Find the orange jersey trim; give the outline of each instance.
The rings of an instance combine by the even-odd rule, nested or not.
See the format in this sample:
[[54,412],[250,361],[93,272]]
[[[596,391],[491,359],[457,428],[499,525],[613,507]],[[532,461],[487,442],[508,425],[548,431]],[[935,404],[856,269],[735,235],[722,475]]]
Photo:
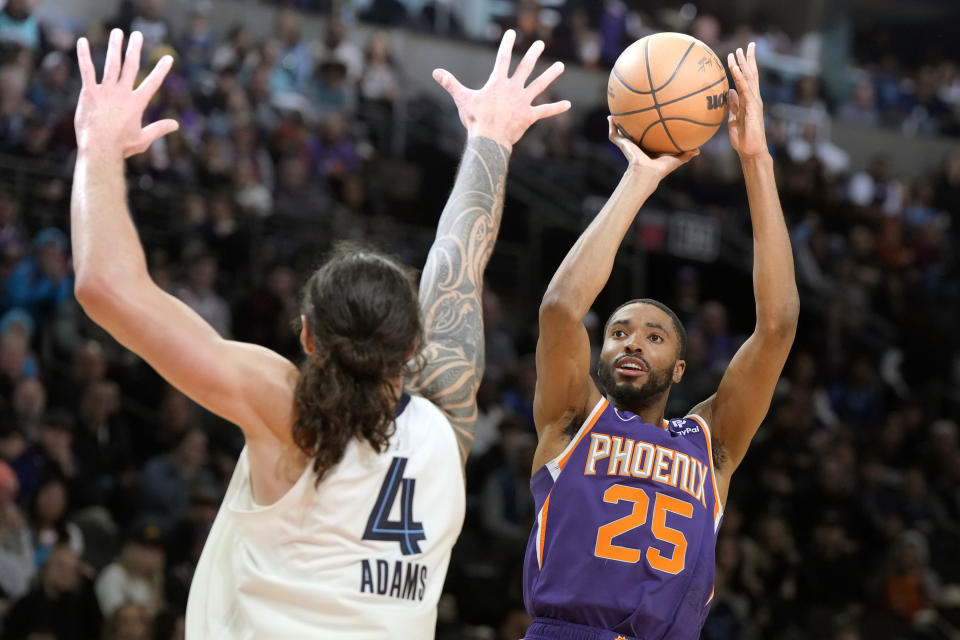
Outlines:
[[592,419],[588,424],[585,429],[582,429],[577,439],[567,452],[557,463],[558,468],[562,470],[572,454],[577,448],[585,436],[592,430],[599,418],[605,411],[609,404],[608,400],[604,399],[601,406],[595,412]]
[[693,419],[699,424],[703,431],[706,439],[708,458],[710,469],[712,489],[715,497],[714,516],[715,524],[719,516],[721,506],[719,494],[717,486],[712,455],[712,443],[709,430],[703,421],[698,417],[694,415],[688,415],[687,417]]

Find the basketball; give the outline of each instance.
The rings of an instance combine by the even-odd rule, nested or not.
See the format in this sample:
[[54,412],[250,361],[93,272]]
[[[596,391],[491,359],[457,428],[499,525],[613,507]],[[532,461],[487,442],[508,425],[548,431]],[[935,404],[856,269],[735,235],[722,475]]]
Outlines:
[[681,33],[663,32],[644,37],[627,47],[617,59],[609,76],[607,91],[609,110],[621,132],[648,152],[673,154],[698,148],[714,135],[726,117],[728,82],[725,69],[717,56],[707,45],[693,37]]

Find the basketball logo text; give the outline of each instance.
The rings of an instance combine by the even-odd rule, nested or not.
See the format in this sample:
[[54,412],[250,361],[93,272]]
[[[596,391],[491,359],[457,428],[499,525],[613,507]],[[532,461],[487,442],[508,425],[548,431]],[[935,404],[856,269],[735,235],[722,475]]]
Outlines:
[[711,95],[706,95],[707,103],[707,109],[709,110],[720,109],[726,106],[726,96],[723,92],[719,94]]

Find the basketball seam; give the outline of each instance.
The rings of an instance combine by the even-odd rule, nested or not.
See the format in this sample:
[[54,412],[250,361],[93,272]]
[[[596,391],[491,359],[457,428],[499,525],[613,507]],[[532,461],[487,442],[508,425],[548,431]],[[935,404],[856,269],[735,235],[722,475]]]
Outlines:
[[652,88],[652,78],[651,81],[651,88],[653,92],[658,91],[663,89],[673,80],[689,53],[695,45],[697,43],[692,42],[686,51],[681,58],[673,73],[671,75],[663,85],[657,88]]
[[[666,106],[683,100],[708,90],[728,79],[723,75],[715,82],[707,86],[685,95],[659,104],[660,107]],[[613,116],[624,116],[638,114],[655,108],[654,106],[650,106],[644,108],[632,111],[616,113],[610,114]]]
[[[649,85],[652,90],[650,94],[654,102],[658,117],[658,122],[663,122],[663,117],[656,96],[656,92],[653,88],[652,77],[649,64],[650,58],[649,48],[650,40],[647,40],[645,50],[645,64],[647,72]],[[669,139],[678,152],[682,153],[682,151],[675,141],[670,133],[668,128],[664,122],[663,128]],[[644,137],[647,132],[653,125],[644,132]]]
[[628,85],[619,74],[615,68],[613,68],[612,72],[617,79],[625,88],[634,93],[642,95],[648,95],[653,93],[653,91],[643,91],[637,90]]
[[704,122],[682,117],[676,116],[678,117],[670,117],[662,118],[663,121],[674,120],[682,121],[704,126],[718,126],[722,125],[724,120],[722,119],[719,121],[714,123],[708,122]]
[[[642,146],[642,142],[649,130],[657,124],[669,120],[676,120],[683,121],[703,126],[718,127],[723,124],[723,120],[715,123],[710,123],[698,121],[692,119],[680,117],[668,117],[652,122],[643,132],[640,138],[637,142],[638,146]],[[625,128],[622,124],[618,124],[622,129],[626,132]],[[666,130],[666,125],[664,125],[664,129]]]

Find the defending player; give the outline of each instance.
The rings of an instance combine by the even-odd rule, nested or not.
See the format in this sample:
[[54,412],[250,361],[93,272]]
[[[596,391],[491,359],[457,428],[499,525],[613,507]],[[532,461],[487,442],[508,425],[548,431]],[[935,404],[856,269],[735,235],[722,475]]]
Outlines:
[[687,417],[665,421],[663,413],[672,384],[680,381],[684,371],[685,330],[674,313],[661,303],[646,299],[630,301],[615,310],[607,322],[597,373],[599,388],[591,379],[588,335],[581,321],[608,280],[617,250],[638,209],[665,176],[697,154],[652,159],[611,127],[610,135],[630,164],[613,195],[564,259],[549,286],[541,305],[534,410],[539,439],[531,485],[539,514],[527,546],[524,576],[525,603],[535,620],[527,635],[528,640],[698,639],[713,593],[716,537],[731,477],[766,413],[795,334],[799,305],[790,245],[765,140],[754,45],[745,54],[739,49],[727,59],[737,89],[728,93],[730,142],[740,157],[747,190],[754,237],[755,331],[734,356],[715,394],[692,409]]
[[[534,121],[569,109],[567,101],[532,107],[532,101],[563,71],[559,62],[524,87],[544,45],[535,43],[508,78],[514,32],[504,35],[490,79],[481,90],[464,89],[446,70],[433,75],[453,97],[468,133],[466,151],[424,270],[419,298],[409,272],[389,257],[370,251],[338,252],[313,274],[304,290],[301,340],[308,355],[301,369],[266,348],[224,340],[191,309],[159,288],[148,276],[144,254],[126,206],[124,160],[178,127],[169,119],[141,127],[144,109],[171,66],[166,56],[135,90],[143,36],[131,34],[125,62],[121,65],[122,32],[112,32],[101,85],[97,83],[87,41],[79,40],[78,55],[83,84],[75,121],[79,151],[75,171],[71,215],[77,298],[91,317],[185,394],[242,429],[246,443],[194,576],[187,611],[187,638],[323,638],[328,639],[433,638],[438,600],[449,558],[464,516],[463,460],[472,440],[476,421],[475,397],[483,367],[481,280],[500,225],[508,160],[512,146]],[[418,350],[426,364],[408,384],[419,396],[402,391]]]

